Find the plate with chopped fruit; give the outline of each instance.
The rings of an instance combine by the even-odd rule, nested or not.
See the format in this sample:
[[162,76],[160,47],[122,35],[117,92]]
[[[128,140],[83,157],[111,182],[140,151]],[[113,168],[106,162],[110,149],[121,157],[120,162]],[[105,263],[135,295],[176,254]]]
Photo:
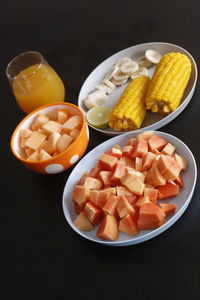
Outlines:
[[172,121],[175,118],[186,108],[192,97],[195,89],[197,78],[197,67],[194,59],[189,52],[179,46],[173,44],[161,42],[155,42],[137,45],[123,50],[113,55],[104,61],[92,71],[85,81],[80,91],[78,99],[78,105],[84,112],[89,126],[105,134],[112,136],[119,135],[125,132],[143,130],[155,130],[160,128]]
[[192,198],[197,178],[197,169],[195,159],[189,148],[180,140],[174,136],[160,131],[142,131],[127,133],[114,137],[96,147],[83,158],[73,170],[66,183],[63,194],[63,209],[66,220],[73,230],[81,236],[93,242],[113,246],[124,246],[136,244],[146,241],[162,233],[174,224],[182,215],[187,208]]

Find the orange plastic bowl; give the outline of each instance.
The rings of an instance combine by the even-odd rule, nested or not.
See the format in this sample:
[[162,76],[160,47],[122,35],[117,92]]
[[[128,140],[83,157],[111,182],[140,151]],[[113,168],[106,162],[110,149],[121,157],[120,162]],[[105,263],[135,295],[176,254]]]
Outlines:
[[[25,117],[19,124],[14,131],[12,136],[10,145],[12,152],[16,158],[24,164],[28,168],[33,171],[45,174],[53,174],[61,172],[69,168],[81,158],[84,154],[86,150],[89,140],[89,133],[85,118],[83,113],[81,109],[71,103],[63,102],[45,105],[35,110]],[[35,162],[29,161],[23,158],[22,152],[20,146],[20,129],[28,129],[32,123],[34,119],[38,113],[46,113],[56,109],[67,109],[72,114],[76,114],[82,117],[82,123],[80,133],[78,137],[74,141],[66,150],[54,157],[44,161],[39,161]]]

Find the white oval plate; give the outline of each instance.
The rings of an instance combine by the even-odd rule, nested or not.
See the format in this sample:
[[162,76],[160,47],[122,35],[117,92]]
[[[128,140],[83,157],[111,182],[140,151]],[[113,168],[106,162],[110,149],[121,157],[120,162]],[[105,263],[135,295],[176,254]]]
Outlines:
[[[145,51],[149,49],[155,50],[159,52],[163,55],[169,52],[180,52],[188,56],[191,62],[192,66],[192,70],[190,79],[186,89],[184,93],[183,98],[179,107],[175,111],[168,115],[164,116],[159,114],[155,114],[149,111],[147,113],[140,129],[149,130],[155,130],[160,128],[172,121],[175,118],[182,112],[190,101],[194,92],[196,84],[197,78],[197,67],[195,61],[188,51],[176,45],[168,43],[158,42],[154,42],[152,43],[147,43],[134,46],[121,51],[113,55],[107,59],[103,61],[100,65],[95,68],[85,81],[80,91],[78,99],[78,106],[84,111],[85,115],[88,111],[84,105],[84,100],[90,92],[94,90],[97,85],[100,84],[105,77],[106,74],[116,62],[119,58],[127,56],[135,60],[144,55]],[[109,98],[105,105],[113,107],[119,98],[123,90],[124,90],[128,83],[126,83],[119,87],[114,90],[109,96]],[[88,125],[98,131],[108,135],[113,136],[122,134],[124,132],[116,131],[110,128],[98,129],[94,127],[88,123]],[[148,69],[149,76],[151,77],[155,69],[155,65]],[[133,132],[137,132],[140,130],[136,130]]]
[[74,186],[83,173],[87,171],[94,166],[100,155],[115,144],[125,145],[129,138],[137,136],[135,132],[124,134],[113,138],[101,144],[91,151],[79,162],[70,175],[66,183],[63,194],[63,209],[65,217],[71,227],[80,235],[94,242],[112,246],[125,246],[140,243],[150,239],[160,234],[174,224],[181,216],[186,209],[190,202],[194,191],[197,175],[197,169],[195,160],[189,148],[181,141],[177,138],[166,133],[158,131],[154,133],[166,139],[176,147],[177,152],[185,158],[188,164],[187,170],[182,172],[182,176],[184,184],[184,188],[180,189],[180,193],[175,197],[169,198],[167,202],[171,202],[177,205],[176,213],[172,216],[167,218],[167,222],[157,229],[149,231],[141,231],[135,237],[121,233],[116,241],[103,241],[96,237],[96,230],[89,232],[80,231],[73,223],[73,222],[77,215],[75,214],[71,197]]

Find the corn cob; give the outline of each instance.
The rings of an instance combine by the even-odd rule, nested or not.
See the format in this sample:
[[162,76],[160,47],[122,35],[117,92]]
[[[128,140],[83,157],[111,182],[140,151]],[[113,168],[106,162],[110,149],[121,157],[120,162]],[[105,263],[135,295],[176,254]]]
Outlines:
[[122,94],[119,99],[116,105],[113,109],[110,115],[109,120],[109,126],[114,129],[123,131],[132,130],[140,128],[142,122],[144,118],[146,113],[145,102],[145,97],[150,80],[148,76],[139,76],[131,81]]
[[191,63],[189,59],[186,55],[176,52],[176,53],[172,52],[164,55],[157,66],[157,67],[151,80],[149,86],[145,101],[147,110],[151,110],[152,112],[169,113],[175,110],[179,105],[183,96],[183,94],[189,80],[191,72]]

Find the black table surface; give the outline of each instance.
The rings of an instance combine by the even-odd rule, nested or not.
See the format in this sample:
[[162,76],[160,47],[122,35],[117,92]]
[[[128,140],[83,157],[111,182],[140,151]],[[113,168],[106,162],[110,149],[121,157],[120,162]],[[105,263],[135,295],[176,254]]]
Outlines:
[[[15,55],[28,50],[40,51],[62,78],[66,88],[66,101],[76,104],[81,86],[88,75],[98,64],[111,55],[125,48],[142,43],[156,41],[170,42],[181,46],[189,51],[199,66],[200,40],[199,30],[200,26],[200,4],[198,0],[184,1],[180,0],[156,1],[96,1],[92,0],[66,1],[10,1],[0,2],[0,119],[1,153],[0,157],[1,183],[1,237],[1,286],[0,291],[1,299],[53,299],[108,299],[112,297],[116,299],[178,299],[194,299],[200,293],[200,209],[199,194],[200,184],[197,182],[193,198],[183,216],[169,229],[155,238],[140,244],[126,247],[108,247],[91,242],[79,236],[69,227],[62,210],[62,195],[65,184],[73,168],[60,174],[52,175],[44,175],[31,172],[15,159],[10,150],[10,138],[14,129],[25,115],[17,106],[5,74],[6,65]],[[195,92],[190,103],[179,116],[161,130],[176,136],[188,145],[196,158],[197,166],[200,160],[199,114],[200,116],[199,87],[198,81]],[[90,129],[90,140],[87,152],[109,138],[109,137]]]

